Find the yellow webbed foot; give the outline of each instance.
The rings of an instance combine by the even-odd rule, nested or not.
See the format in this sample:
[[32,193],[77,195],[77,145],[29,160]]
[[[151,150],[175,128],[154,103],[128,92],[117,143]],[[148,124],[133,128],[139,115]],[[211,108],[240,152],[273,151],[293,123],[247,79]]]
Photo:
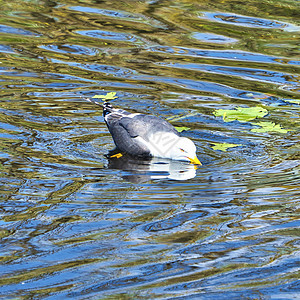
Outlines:
[[122,153],[119,153],[115,154],[109,157],[112,158],[119,158],[123,156],[123,154]]

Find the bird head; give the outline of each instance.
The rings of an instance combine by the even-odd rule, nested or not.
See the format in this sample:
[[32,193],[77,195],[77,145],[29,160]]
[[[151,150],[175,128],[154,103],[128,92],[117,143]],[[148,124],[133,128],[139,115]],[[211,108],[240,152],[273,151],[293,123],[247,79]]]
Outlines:
[[196,154],[196,147],[194,143],[189,139],[184,137],[180,137],[176,143],[172,148],[171,151],[171,155],[173,159],[190,162],[194,164],[201,165],[201,163],[197,157]]

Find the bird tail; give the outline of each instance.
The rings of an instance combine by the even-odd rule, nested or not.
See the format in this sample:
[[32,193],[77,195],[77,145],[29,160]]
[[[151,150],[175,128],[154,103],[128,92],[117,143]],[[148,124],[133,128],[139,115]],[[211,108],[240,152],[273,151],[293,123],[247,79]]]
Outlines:
[[92,98],[86,98],[86,100],[94,104],[101,106],[103,109],[103,115],[104,117],[108,114],[112,112],[113,108],[113,106],[107,101],[103,101],[105,102],[101,103],[97,101]]
[[105,101],[102,105],[103,109],[103,117],[104,117],[108,114],[112,112],[113,108],[113,107],[109,102]]

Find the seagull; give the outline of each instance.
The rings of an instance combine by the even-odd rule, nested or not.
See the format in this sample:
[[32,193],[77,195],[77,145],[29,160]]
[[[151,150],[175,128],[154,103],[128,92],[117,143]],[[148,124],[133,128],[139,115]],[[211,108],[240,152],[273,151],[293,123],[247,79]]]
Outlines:
[[[109,102],[105,102],[102,104],[103,110],[103,116],[109,131],[117,148],[121,152],[137,157],[158,157],[181,161],[186,161],[198,165],[202,165],[196,155],[196,146],[191,140],[185,137],[181,137],[177,130],[167,121],[157,116],[138,113],[131,113],[125,110],[114,108]],[[98,102],[89,100],[92,102],[99,104]]]

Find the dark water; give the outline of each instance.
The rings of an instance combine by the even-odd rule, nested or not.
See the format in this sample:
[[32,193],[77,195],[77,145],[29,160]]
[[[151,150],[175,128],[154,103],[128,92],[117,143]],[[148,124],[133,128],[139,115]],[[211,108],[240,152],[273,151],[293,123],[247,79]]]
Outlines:
[[[300,113],[299,88],[299,0],[274,1],[198,1],[18,1],[0,1],[0,94],[0,130],[1,212],[0,229],[1,245],[0,298],[9,299],[299,299],[299,198],[300,194],[299,117]],[[203,165],[197,169],[183,163],[157,160],[139,161],[130,158],[108,159],[105,155],[114,147],[98,107],[88,102],[84,98],[115,91],[118,97],[113,104],[134,112],[153,113],[173,120],[173,125],[189,127],[183,134],[195,141]],[[218,109],[256,108],[266,109],[267,115],[244,122],[237,120],[228,122],[227,115],[215,116]],[[218,143],[236,144],[223,152],[212,147]],[[271,122],[267,130],[262,122]]]

